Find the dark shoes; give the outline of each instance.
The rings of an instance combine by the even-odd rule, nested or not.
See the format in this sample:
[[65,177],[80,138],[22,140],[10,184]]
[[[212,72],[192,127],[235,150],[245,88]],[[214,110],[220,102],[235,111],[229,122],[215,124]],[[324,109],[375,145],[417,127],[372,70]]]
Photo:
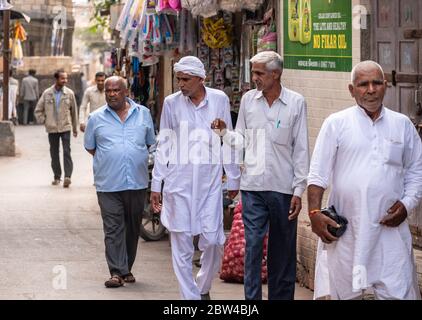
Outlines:
[[65,177],[63,185],[64,188],[68,188],[71,183],[71,181],[70,177]]
[[60,184],[60,179],[54,179],[51,184],[54,186],[56,186]]
[[201,300],[211,300],[209,292],[205,294],[201,294]]
[[116,288],[124,285],[124,282],[123,278],[117,275],[113,275],[110,279],[105,282],[105,287],[110,288]]

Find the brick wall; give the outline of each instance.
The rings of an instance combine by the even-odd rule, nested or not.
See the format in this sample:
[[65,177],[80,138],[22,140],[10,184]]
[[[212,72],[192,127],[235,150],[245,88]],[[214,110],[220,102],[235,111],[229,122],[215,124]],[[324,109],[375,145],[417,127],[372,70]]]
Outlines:
[[37,74],[44,75],[52,75],[57,69],[62,69],[68,73],[71,73],[72,65],[72,57],[66,56],[42,56],[44,57],[36,56],[30,57],[24,57],[24,66],[18,69],[18,73],[27,73],[31,69],[35,69],[37,72]]

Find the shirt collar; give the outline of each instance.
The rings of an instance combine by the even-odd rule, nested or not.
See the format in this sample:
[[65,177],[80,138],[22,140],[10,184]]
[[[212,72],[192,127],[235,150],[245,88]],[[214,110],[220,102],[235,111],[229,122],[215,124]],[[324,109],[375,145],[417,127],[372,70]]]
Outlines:
[[59,90],[58,91],[54,85],[53,88],[53,89],[56,94],[61,93],[65,92],[64,91],[64,86]]
[[[127,118],[129,118],[129,117],[135,110],[139,110],[139,105],[137,105],[134,101],[129,98],[126,98],[126,101],[130,104],[130,108],[129,109]],[[106,107],[106,111],[107,110],[112,113],[116,113],[115,112],[107,103]]]
[[[208,89],[207,87],[203,87],[205,88],[205,96],[204,98],[196,108],[199,108],[204,106],[208,104]],[[194,105],[190,98],[191,97],[185,96],[183,96],[186,102],[189,103],[193,104]]]
[[[361,106],[357,105],[356,106],[359,111],[361,115],[367,118],[372,121],[372,120]],[[374,122],[374,123],[381,120],[384,117],[385,113],[385,107],[383,104],[381,107],[381,112],[379,116]]]
[[95,87],[94,91],[101,93],[104,93],[104,88],[103,91],[100,91],[97,86],[96,84]]
[[[279,100],[285,105],[287,105],[287,94],[286,90],[282,85],[281,87],[281,91],[279,96],[276,100],[278,99]],[[263,92],[257,90],[257,92],[255,96],[255,99],[259,99],[264,97],[263,94]]]

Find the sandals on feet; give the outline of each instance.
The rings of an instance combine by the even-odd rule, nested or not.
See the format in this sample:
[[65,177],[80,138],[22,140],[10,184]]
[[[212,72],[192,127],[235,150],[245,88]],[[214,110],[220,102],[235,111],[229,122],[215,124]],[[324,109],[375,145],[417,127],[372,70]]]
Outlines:
[[108,288],[116,288],[124,285],[124,281],[123,278],[117,275],[113,275],[110,279],[105,282],[105,286]]
[[136,280],[132,273],[129,273],[123,277],[124,282],[129,283],[135,283]]

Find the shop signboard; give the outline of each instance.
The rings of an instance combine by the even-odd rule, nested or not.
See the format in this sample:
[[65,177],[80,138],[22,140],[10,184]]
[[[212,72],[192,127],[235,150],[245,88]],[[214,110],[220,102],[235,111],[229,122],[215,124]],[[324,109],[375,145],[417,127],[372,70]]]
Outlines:
[[352,0],[284,0],[284,58],[285,68],[291,69],[350,72],[352,68]]

